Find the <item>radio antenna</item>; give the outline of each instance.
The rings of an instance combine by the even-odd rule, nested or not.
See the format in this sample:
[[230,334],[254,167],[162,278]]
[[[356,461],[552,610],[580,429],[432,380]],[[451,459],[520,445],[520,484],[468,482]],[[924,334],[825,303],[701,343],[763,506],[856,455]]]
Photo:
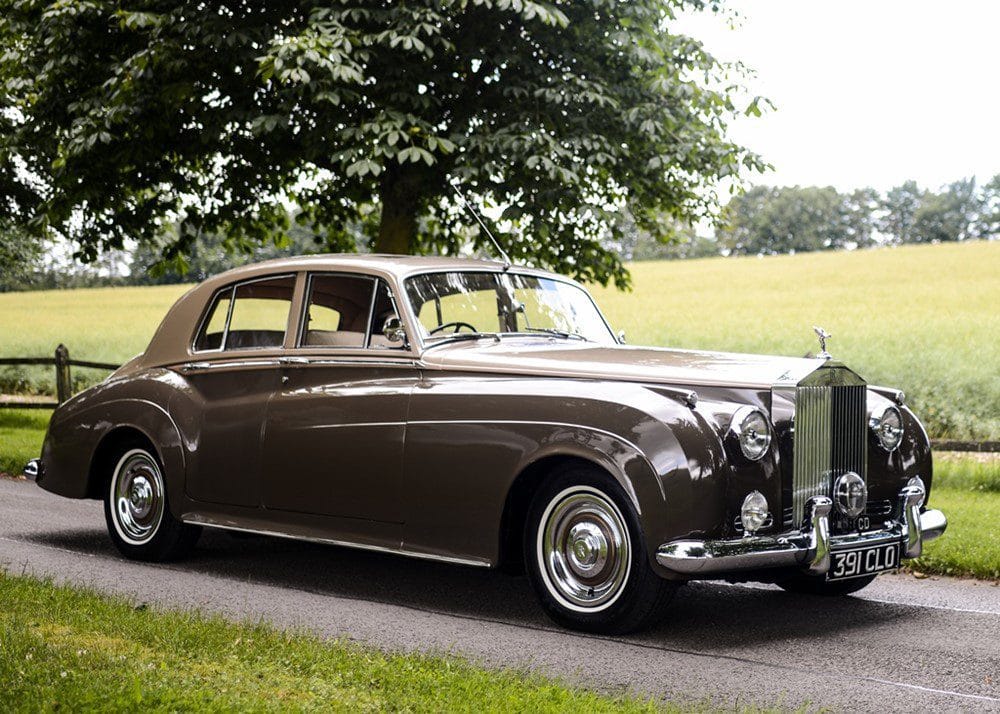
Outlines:
[[479,214],[468,201],[463,193],[456,183],[450,184],[464,207],[475,219],[486,234],[498,253],[502,257],[504,265],[504,271],[509,270],[512,265],[511,259],[501,246],[499,242],[483,221]]

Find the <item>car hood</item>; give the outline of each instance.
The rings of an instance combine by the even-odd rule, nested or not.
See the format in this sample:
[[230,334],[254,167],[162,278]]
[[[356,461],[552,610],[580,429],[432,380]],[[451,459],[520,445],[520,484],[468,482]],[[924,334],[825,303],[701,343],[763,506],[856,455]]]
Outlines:
[[510,374],[624,380],[695,386],[720,386],[764,389],[783,384],[794,385],[826,362],[821,359],[743,354],[618,345],[605,346],[559,339],[527,339],[503,337],[500,341],[486,340],[456,342],[426,350],[422,358],[423,363],[445,369]]

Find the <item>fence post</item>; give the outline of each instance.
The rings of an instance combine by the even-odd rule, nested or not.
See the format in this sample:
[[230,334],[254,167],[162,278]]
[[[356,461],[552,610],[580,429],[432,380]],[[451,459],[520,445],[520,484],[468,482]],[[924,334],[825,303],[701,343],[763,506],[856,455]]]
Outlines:
[[59,344],[55,351],[57,402],[61,404],[67,400],[72,396],[72,384],[68,350],[65,345]]

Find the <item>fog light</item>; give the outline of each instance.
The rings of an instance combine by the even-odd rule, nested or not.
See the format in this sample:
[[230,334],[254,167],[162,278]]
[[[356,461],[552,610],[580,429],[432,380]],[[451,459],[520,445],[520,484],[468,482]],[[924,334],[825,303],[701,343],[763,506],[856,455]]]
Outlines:
[[856,518],[864,512],[867,499],[867,488],[863,479],[856,473],[848,471],[842,474],[835,481],[833,491],[834,501],[841,513],[851,519]]
[[741,519],[745,532],[751,535],[761,528],[766,522],[769,516],[768,505],[765,497],[760,492],[755,490],[748,494],[743,502],[741,510]]

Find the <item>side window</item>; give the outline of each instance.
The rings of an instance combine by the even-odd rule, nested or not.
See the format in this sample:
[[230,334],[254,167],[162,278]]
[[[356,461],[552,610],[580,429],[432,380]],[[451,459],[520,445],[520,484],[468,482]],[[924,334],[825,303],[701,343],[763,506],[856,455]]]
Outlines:
[[215,297],[214,302],[195,342],[195,350],[199,351],[208,350],[217,350],[221,348],[231,300],[232,289],[230,288],[221,292]]
[[304,322],[298,343],[300,347],[319,346],[355,348],[364,348],[369,313],[371,308],[374,279],[360,276],[312,274],[310,278]]
[[384,335],[384,326],[387,319],[391,317],[399,317],[395,308],[387,284],[379,279],[374,301],[370,327],[370,337],[369,347],[375,349],[400,349],[404,346],[397,342],[392,342]]
[[249,282],[236,286],[224,349],[231,350],[280,347],[284,340],[295,282],[294,276],[285,276]]

